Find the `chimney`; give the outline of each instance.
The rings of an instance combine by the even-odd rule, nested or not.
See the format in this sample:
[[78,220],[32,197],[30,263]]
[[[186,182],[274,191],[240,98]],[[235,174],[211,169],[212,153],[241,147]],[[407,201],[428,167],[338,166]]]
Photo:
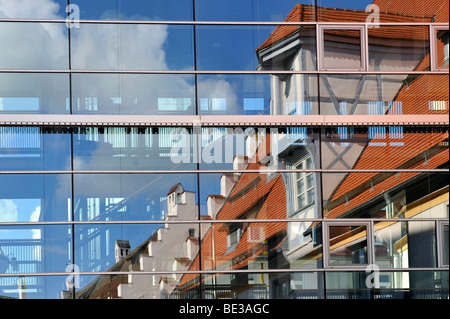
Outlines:
[[236,181],[235,176],[236,175],[232,174],[228,173],[229,174],[223,174],[221,177],[220,183],[221,187],[221,195],[224,197],[228,197]]
[[209,195],[207,201],[208,215],[214,220],[217,214],[226,201],[225,197],[221,195]]

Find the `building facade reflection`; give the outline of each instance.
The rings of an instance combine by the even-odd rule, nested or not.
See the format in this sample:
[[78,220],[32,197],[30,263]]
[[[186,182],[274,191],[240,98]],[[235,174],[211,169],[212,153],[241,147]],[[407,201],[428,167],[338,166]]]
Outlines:
[[448,7],[443,0],[423,1],[362,1],[356,6],[353,1],[277,1],[277,5],[256,0],[238,4],[234,1],[66,1],[80,7],[80,28],[67,29],[63,22],[65,1],[39,0],[38,22],[24,9],[19,11],[11,1],[0,2],[0,39],[5,48],[0,54],[0,258],[0,298],[135,299],[392,299],[448,299],[448,158],[448,28]]

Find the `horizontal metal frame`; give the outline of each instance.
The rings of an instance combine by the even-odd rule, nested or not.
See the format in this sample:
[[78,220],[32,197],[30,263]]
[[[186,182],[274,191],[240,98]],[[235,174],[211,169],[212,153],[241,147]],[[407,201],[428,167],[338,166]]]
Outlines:
[[314,173],[335,174],[358,173],[409,173],[413,174],[420,173],[449,173],[450,169],[365,169],[339,169],[341,170],[333,169],[275,169],[247,170],[243,169],[231,170],[213,170],[201,169],[197,170],[193,169],[191,170],[47,170],[39,170],[27,171],[22,170],[0,171],[0,175],[38,175],[42,174],[49,175],[69,174],[78,175],[88,175],[99,174],[108,175],[113,174],[128,175],[165,174],[239,174],[244,173],[253,174],[257,173],[261,174],[292,173]]
[[17,73],[34,74],[38,73],[47,74],[120,74],[132,74],[175,75],[287,75],[291,74],[320,75],[339,75],[343,74],[354,75],[427,75],[449,75],[449,70],[422,71],[411,71],[407,72],[403,71],[366,71],[344,70],[313,70],[305,71],[283,70],[260,71],[256,70],[252,71],[227,70],[106,70],[94,69],[90,70],[74,69],[0,69],[0,73]]
[[[17,18],[0,18],[0,22],[35,23],[62,23],[99,24],[146,24],[159,25],[163,24],[172,25],[254,25],[258,26],[297,25],[308,25],[312,26],[321,25],[354,25],[371,26],[376,23],[371,22],[344,22],[340,21],[332,22],[296,21],[292,22],[282,21],[211,21],[169,20],[111,20],[81,19],[77,20],[67,19],[39,19]],[[445,26],[450,23],[434,22],[386,22],[380,21],[375,24],[377,25],[384,26]]]
[[[272,269],[250,270],[208,270],[186,271],[157,271],[153,272],[143,271],[128,271],[120,272],[116,271],[106,272],[60,272],[36,273],[0,274],[0,278],[5,277],[26,277],[67,276],[72,276],[76,275],[81,276],[106,276],[129,275],[139,275],[137,276],[152,275],[156,276],[165,275],[183,275],[192,274],[205,275],[228,274],[259,274],[282,273],[321,273],[344,272],[366,272],[365,269],[361,269],[357,270],[350,268],[333,269],[333,268],[328,269],[320,268],[310,268],[306,269]],[[382,272],[403,272],[426,271],[448,271],[448,269],[442,268],[427,268],[424,267],[420,268],[380,268],[376,270]]]
[[51,114],[0,114],[0,125],[5,126],[11,125],[15,126],[19,125],[28,126],[36,125],[57,126],[175,126],[230,126],[234,127],[239,126],[278,126],[282,127],[291,126],[367,126],[374,125],[381,126],[390,125],[411,126],[434,125],[449,125],[450,122],[448,114],[437,115],[318,115],[299,116],[295,115],[179,115],[101,115],[97,114],[81,115]]
[[203,220],[143,220],[133,221],[129,220],[115,221],[72,221],[26,222],[0,222],[0,226],[60,226],[81,225],[85,226],[108,225],[170,225],[211,224],[229,224],[252,223],[264,224],[279,223],[322,223],[344,225],[348,225],[375,222],[439,222],[448,223],[449,219],[447,218],[392,218],[388,219],[376,218],[342,218],[336,219],[316,218],[307,219],[304,218],[300,219],[251,219]]

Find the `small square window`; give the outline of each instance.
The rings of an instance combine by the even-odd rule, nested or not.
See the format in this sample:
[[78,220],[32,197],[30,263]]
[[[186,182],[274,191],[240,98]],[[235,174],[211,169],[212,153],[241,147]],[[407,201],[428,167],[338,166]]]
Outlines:
[[318,31],[318,40],[319,64],[318,66],[319,70],[334,70],[363,71],[367,69],[366,64],[366,32],[364,26],[350,25],[348,26],[319,26]]
[[371,232],[371,227],[369,222],[352,223],[334,222],[325,223],[325,242],[326,254],[325,259],[327,268],[363,268],[372,263],[373,258],[372,254],[373,248]]
[[449,68],[450,51],[449,44],[449,27],[443,27],[437,26],[439,27],[431,27],[431,38],[432,44],[431,42],[432,54],[432,71],[436,71],[443,70],[447,71]]

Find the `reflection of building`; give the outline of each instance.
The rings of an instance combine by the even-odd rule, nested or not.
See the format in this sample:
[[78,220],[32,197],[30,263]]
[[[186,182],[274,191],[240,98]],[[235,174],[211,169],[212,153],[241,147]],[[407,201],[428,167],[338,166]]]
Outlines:
[[[176,275],[171,276],[153,275],[139,275],[139,272],[151,272],[161,268],[170,271],[182,271],[187,269],[198,250],[198,229],[187,224],[166,224],[160,228],[146,241],[132,251],[123,251],[130,248],[128,240],[116,241],[116,264],[108,271],[132,271],[137,274],[113,276],[103,276],[99,277],[76,294],[76,298],[123,298],[127,299],[156,298],[163,297],[165,293],[170,293],[178,279]],[[195,193],[184,190],[182,184],[176,184],[167,195],[168,214],[165,221],[173,221],[187,219],[195,219],[198,213],[198,209],[195,203]]]
[[[0,78],[9,83],[0,90],[0,296],[66,298],[448,298],[448,128],[442,125],[448,112],[448,24],[448,0],[431,0],[420,13],[416,4],[423,1],[375,0],[373,21],[381,20],[382,25],[368,25],[368,11],[322,7],[328,0],[313,1],[291,6],[294,0],[277,0],[277,5],[292,8],[284,23],[261,25],[256,22],[231,24],[163,21],[127,22],[81,21],[82,29],[58,36],[60,45],[72,48],[65,59],[70,68],[52,72],[39,65],[39,72],[18,69],[17,75],[0,68]],[[30,30],[36,25],[47,35],[41,21],[5,21],[0,17],[0,37],[8,39],[17,33],[2,30]],[[87,59],[79,37],[92,32],[93,38],[103,27],[111,32],[92,48],[92,58]],[[136,40],[154,36],[160,38],[157,50],[139,49]],[[382,269],[379,278],[368,284],[368,271]],[[246,32],[258,43],[243,45]],[[141,50],[151,54],[144,59],[132,59]],[[95,53],[106,53],[117,58],[101,59]],[[219,0],[190,1],[199,6]],[[356,1],[340,1],[339,5],[352,7]],[[235,30],[242,31],[242,39],[234,39]],[[274,1],[254,1],[263,6]],[[106,42],[119,50],[107,50]],[[151,46],[154,41],[138,41]]]

